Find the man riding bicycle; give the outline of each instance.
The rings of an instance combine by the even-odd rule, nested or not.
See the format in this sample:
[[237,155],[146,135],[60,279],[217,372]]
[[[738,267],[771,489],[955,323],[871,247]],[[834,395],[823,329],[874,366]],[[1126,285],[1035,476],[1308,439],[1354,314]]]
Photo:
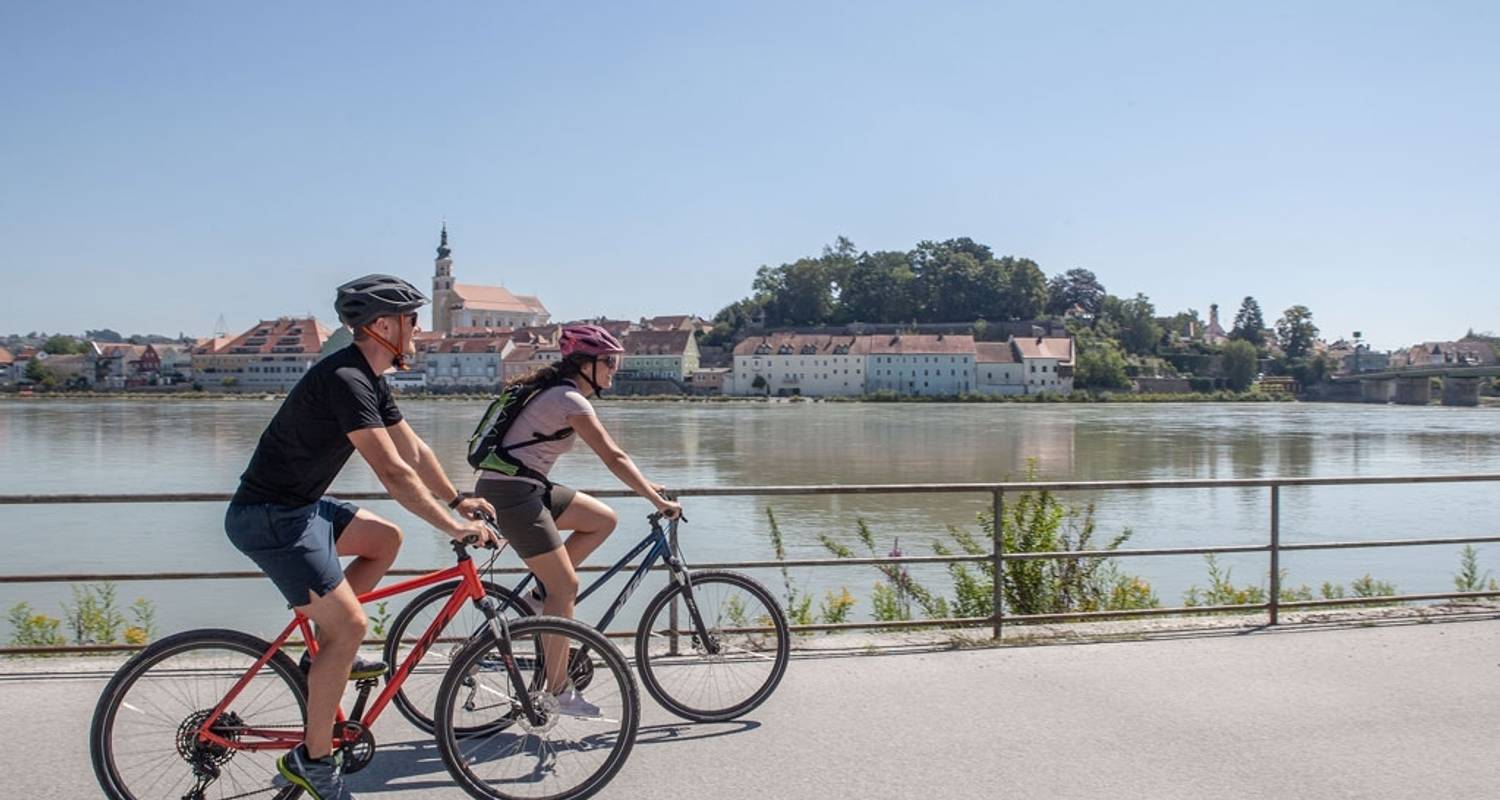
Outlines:
[[[351,798],[331,746],[335,716],[347,680],[384,675],[387,665],[358,655],[368,622],[357,596],[373,589],[395,560],[403,536],[398,526],[368,511],[323,494],[356,449],[395,501],[456,540],[474,536],[481,544],[495,541],[492,531],[476,516],[495,513],[488,502],[461,494],[449,481],[433,453],[404,420],[382,374],[415,354],[416,311],[429,301],[416,287],[394,276],[372,274],[339,286],[335,306],[340,321],[354,332],[354,343],[313,365],[289,394],[263,433],[225,516],[227,537],[268,575],[292,607],[316,623],[318,656],[304,661],[309,690],[304,743],[277,762],[282,777],[319,800]],[[339,556],[354,556],[347,569],[340,568]]]

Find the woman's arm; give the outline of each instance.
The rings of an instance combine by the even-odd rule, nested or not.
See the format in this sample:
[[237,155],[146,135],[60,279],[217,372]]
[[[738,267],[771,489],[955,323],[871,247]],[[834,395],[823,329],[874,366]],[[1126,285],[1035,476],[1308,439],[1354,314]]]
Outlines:
[[679,504],[662,497],[657,486],[649,481],[639,470],[628,455],[617,444],[593,414],[577,414],[566,417],[568,423],[582,440],[587,443],[610,471],[619,479],[639,495],[647,499],[659,510],[671,517],[677,516],[682,509]]

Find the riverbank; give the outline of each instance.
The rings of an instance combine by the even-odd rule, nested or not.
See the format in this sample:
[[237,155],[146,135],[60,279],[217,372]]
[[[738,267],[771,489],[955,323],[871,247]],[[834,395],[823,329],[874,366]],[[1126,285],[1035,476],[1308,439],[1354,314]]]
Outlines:
[[[599,401],[610,403],[774,404],[857,403],[882,404],[999,404],[1198,403],[1257,403],[1298,402],[1297,398],[1284,394],[1218,391],[1211,393],[1155,394],[1074,392],[1068,395],[1054,394],[1007,396],[966,395],[958,396],[915,396],[880,394],[849,397],[801,397],[662,395],[607,395]],[[285,393],[187,391],[175,392],[86,392],[43,392],[25,396],[14,392],[0,393],[0,401],[133,401],[137,402],[244,401],[282,400]],[[496,395],[489,393],[399,393],[399,402],[475,402],[492,400]]]

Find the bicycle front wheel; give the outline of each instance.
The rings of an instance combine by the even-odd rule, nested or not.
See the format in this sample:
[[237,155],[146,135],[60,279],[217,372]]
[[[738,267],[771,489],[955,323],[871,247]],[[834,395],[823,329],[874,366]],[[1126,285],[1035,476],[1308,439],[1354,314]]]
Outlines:
[[[515,686],[502,658],[499,642],[492,636],[477,637],[455,657],[436,699],[437,746],[450,773],[471,797],[501,800],[580,800],[601,790],[621,767],[632,749],[639,725],[639,695],[625,658],[618,648],[593,629],[576,621],[537,615],[509,624],[513,658],[525,685]],[[572,661],[570,673],[588,672],[589,676],[585,702],[560,703],[553,686],[547,686],[544,641],[563,638]],[[524,693],[542,717],[534,722],[524,714],[518,698]]]
[[90,752],[96,776],[106,796],[114,800],[199,797],[209,800],[244,797],[289,800],[302,794],[297,786],[273,786],[277,757],[302,739],[307,691],[302,673],[282,651],[255,673],[209,729],[230,745],[200,740],[196,734],[216,707],[271,647],[267,642],[247,634],[226,630],[197,630],[174,635],[150,645],[125,664],[107,684],[96,706],[90,733]]
[[[672,714],[694,721],[711,722],[734,719],[761,705],[774,691],[785,673],[789,657],[789,632],[786,616],[772,594],[760,583],[741,573],[714,570],[689,573],[692,600],[707,638],[701,637],[690,606],[685,601],[686,587],[673,583],[653,598],[644,613],[636,638],[636,657],[642,683],[652,697]],[[677,617],[674,626],[672,617],[674,605]]]

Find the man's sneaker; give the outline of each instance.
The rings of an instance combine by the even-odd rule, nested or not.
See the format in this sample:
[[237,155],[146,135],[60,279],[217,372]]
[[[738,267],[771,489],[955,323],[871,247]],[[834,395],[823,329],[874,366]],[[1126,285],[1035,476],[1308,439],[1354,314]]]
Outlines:
[[[349,680],[353,681],[380,677],[388,673],[388,667],[383,661],[376,659],[370,659],[357,654],[351,668]],[[311,654],[305,651],[299,663],[299,667],[305,675],[309,672],[312,661]]]
[[587,718],[598,718],[602,716],[601,710],[587,700],[570,684],[561,694],[557,695],[560,713],[569,716]]
[[342,755],[338,751],[324,759],[310,759],[303,744],[281,756],[277,763],[278,772],[283,780],[304,790],[314,800],[354,800],[346,787],[342,771]]

